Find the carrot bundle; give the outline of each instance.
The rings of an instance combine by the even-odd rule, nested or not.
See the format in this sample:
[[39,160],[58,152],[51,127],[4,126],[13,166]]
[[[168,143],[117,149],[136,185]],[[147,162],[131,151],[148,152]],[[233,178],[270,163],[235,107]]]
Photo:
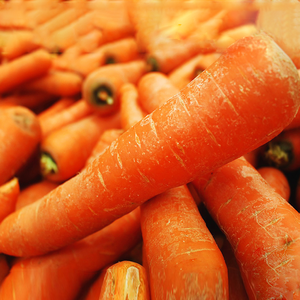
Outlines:
[[0,252],[18,256],[41,254],[60,248],[86,236],[102,228],[154,196],[173,187],[187,183],[202,174],[206,174],[271,140],[292,120],[300,105],[298,72],[293,63],[271,38],[264,34],[243,38],[230,47],[216,62],[203,72],[186,87],[159,108],[122,134],[115,142],[84,171],[61,185],[39,201],[12,214],[0,224]]
[[298,274],[300,266],[299,252],[300,248],[299,238],[300,232],[300,215],[288,202],[275,192],[254,168],[244,158],[239,158],[204,176],[200,176],[193,182],[208,211],[225,234],[232,247],[240,269],[243,280],[249,299],[300,299],[299,282]]

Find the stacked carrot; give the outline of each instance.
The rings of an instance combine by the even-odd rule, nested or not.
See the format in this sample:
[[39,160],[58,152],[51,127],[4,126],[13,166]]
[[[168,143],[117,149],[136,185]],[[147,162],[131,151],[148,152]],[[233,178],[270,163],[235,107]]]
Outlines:
[[300,168],[299,135],[300,80],[298,71],[292,61],[267,34],[257,31],[256,23],[257,8],[250,2],[237,1],[231,6],[226,2],[207,1],[203,2],[183,1],[170,5],[166,2],[78,0],[66,1],[41,0],[27,1],[12,0],[0,3],[0,198],[0,300],[51,299],[64,300],[123,299],[299,299]]

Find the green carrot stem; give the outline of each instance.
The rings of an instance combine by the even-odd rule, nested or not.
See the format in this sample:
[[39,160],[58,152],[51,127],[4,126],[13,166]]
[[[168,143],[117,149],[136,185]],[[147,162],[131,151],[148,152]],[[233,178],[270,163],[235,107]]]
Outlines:
[[45,176],[49,174],[54,174],[58,173],[58,167],[55,161],[51,155],[49,153],[43,152],[41,155],[41,157],[40,162],[42,175]]

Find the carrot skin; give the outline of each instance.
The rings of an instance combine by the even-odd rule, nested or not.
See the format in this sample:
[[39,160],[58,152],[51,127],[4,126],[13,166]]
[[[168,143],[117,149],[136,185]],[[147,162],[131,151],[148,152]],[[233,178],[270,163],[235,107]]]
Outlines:
[[291,205],[270,187],[257,171],[244,158],[239,158],[204,176],[200,176],[193,182],[208,211],[225,234],[232,247],[239,266],[245,287],[250,300],[255,299],[300,299],[299,282],[298,274],[300,266],[299,252],[300,248],[299,238],[300,230],[300,215]]
[[[212,65],[195,79],[186,87],[160,107],[125,132],[100,156],[84,171],[66,182],[36,203],[10,215],[0,226],[0,251],[16,256],[37,255],[62,247],[86,236],[102,228],[117,218],[127,213],[152,197],[173,187],[188,183],[198,176],[209,172],[266,143],[281,132],[294,116],[300,104],[299,93],[299,76],[293,63],[281,49],[265,34],[242,39],[233,45]],[[255,88],[256,93],[245,92]],[[239,85],[229,84],[236,81]],[[243,72],[242,79],[238,73]],[[224,132],[230,133],[229,137]]]

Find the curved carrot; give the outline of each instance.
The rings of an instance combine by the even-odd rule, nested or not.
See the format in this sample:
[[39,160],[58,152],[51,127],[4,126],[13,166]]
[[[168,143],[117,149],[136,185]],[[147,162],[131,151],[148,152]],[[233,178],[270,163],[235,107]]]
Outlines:
[[[300,265],[299,253],[300,247],[299,239],[300,229],[300,215],[290,204],[277,193],[245,159],[239,158],[204,176],[200,176],[193,182],[210,214],[225,234],[232,247],[240,269],[243,280],[249,299],[299,299],[300,295],[298,274]],[[285,278],[289,278],[288,283]]]
[[48,71],[51,66],[51,55],[44,50],[40,49],[20,57],[5,64],[0,65],[0,93],[11,91],[12,89],[25,82],[43,75]]
[[[93,161],[86,170],[64,183],[39,201],[12,214],[0,224],[0,252],[18,256],[40,254],[59,248],[100,229],[159,193],[191,181],[202,174],[206,174],[215,169],[266,143],[281,132],[286,125],[292,119],[300,104],[299,89],[300,80],[294,64],[269,36],[262,34],[242,39],[227,49],[220,58],[169,101],[122,134],[103,154]],[[244,76],[237,76],[240,71]],[[230,84],[237,81],[237,85]]]
[[276,168],[272,167],[261,167],[257,169],[257,170],[264,179],[269,183],[272,188],[287,201],[289,201],[291,190],[290,185],[286,176],[283,172]]
[[119,113],[105,118],[93,115],[84,118],[78,121],[65,126],[51,133],[44,138],[41,143],[41,158],[40,162],[41,166],[41,172],[44,177],[50,181],[59,182],[65,181],[73,176],[83,168],[86,162],[99,138],[104,131],[111,128],[118,128],[120,122]]
[[150,113],[160,106],[166,101],[173,96],[179,92],[179,89],[173,85],[166,75],[160,72],[152,72],[143,76],[138,83],[138,89],[139,101],[143,109],[148,113]]
[[127,261],[122,261],[114,264],[107,269],[104,277],[99,298],[99,300],[124,299],[149,300],[150,298],[148,280],[144,267],[135,262]]
[[13,178],[8,182],[0,186],[0,222],[15,210],[16,203],[19,195],[20,193],[20,188],[19,183],[17,178]]
[[38,200],[47,194],[51,191],[58,186],[58,184],[50,181],[44,180],[41,181],[36,183],[31,184],[21,191],[16,202],[15,209],[17,210],[34,202]]
[[145,256],[149,270],[149,277],[151,296],[152,300],[163,299],[204,299],[208,298],[215,299],[229,299],[228,290],[228,283],[227,268],[223,257],[219,249],[200,214],[194,200],[186,186],[181,186],[169,190],[149,200],[141,206],[141,227],[144,244]]
[[62,127],[77,121],[92,114],[94,112],[93,111],[89,105],[88,105],[84,99],[81,99],[71,105],[63,110],[47,117],[40,119],[40,121],[42,132],[43,137],[45,137],[51,133],[52,132]]
[[14,264],[11,269],[9,274],[2,283],[0,290],[0,296],[1,300],[10,300],[14,297],[19,300],[32,299],[37,299],[50,300],[57,299],[70,300],[75,299],[79,292],[81,287],[95,276],[99,270],[112,263],[116,262],[121,255],[136,245],[141,240],[140,219],[140,211],[137,209],[129,214],[124,216],[100,231],[80,241],[62,249],[43,256],[22,259]]
[[134,84],[137,82],[146,71],[146,63],[142,60],[131,61],[133,62],[109,65],[101,67],[90,74],[83,83],[82,91],[83,97],[87,102],[97,113],[102,115],[109,114],[119,109],[119,95],[121,86],[125,83],[130,82]]
[[123,129],[126,130],[141,120],[145,115],[144,111],[143,111],[139,105],[138,100],[138,93],[137,89],[135,85],[131,83],[126,83],[121,87],[120,92],[120,106],[121,124]]
[[18,106],[16,107],[8,108],[4,110],[0,110],[0,139],[2,141],[0,148],[0,184],[4,183],[11,178],[26,161],[35,150],[41,138],[41,129],[36,115],[27,108]]

